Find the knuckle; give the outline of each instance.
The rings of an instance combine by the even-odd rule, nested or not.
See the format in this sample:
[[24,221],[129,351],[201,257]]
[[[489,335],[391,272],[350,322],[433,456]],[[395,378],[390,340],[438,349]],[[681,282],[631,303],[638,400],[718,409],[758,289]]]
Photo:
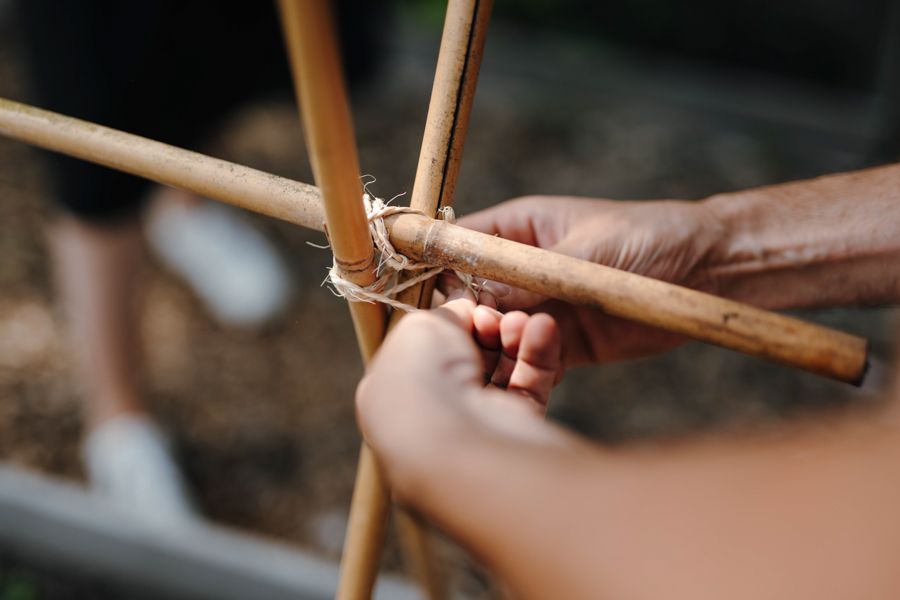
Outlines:
[[372,384],[371,381],[371,375],[367,373],[360,381],[357,386],[355,394],[355,401],[358,406],[366,402],[369,397]]

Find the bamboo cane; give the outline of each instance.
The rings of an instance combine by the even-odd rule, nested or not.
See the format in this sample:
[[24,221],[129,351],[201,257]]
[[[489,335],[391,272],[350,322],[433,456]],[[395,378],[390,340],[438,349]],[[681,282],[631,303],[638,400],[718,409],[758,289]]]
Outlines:
[[309,185],[121,131],[9,100],[0,98],[0,134],[29,144],[142,177],[162,184],[187,190],[197,194],[298,225],[320,231],[324,231],[324,216],[319,189]]
[[[434,217],[440,207],[452,205],[464,145],[478,78],[493,0],[451,0],[448,4],[441,44],[422,145],[409,206]],[[429,305],[432,286],[414,286],[400,296],[401,301],[422,307]]]
[[[410,206],[429,216],[436,216],[438,209],[452,204],[484,47],[493,0],[449,0],[447,8],[423,140],[411,197]],[[446,577],[434,555],[431,537],[423,518],[398,509],[395,520],[408,568],[418,579],[431,600],[440,600],[448,595]],[[430,305],[434,284],[434,279],[403,291],[398,298],[401,302],[422,308]],[[390,320],[389,330],[405,315],[395,310]]]
[[[361,286],[371,285],[375,279],[374,251],[363,206],[359,167],[348,102],[344,85],[330,4],[324,0],[279,0],[279,8],[315,177],[321,189],[330,241],[336,264],[344,277]],[[370,451],[364,443],[361,452],[344,549],[337,597],[347,599],[369,598],[377,575],[389,504],[388,490]],[[363,359],[369,361],[385,334],[385,313],[381,305],[350,301],[349,305]]]
[[[614,315],[846,382],[858,382],[864,374],[867,355],[866,341],[859,337],[674,285],[479,233],[413,214],[387,218],[393,245],[410,257],[522,288],[568,302],[599,307]],[[42,147],[154,180],[305,227],[323,231],[325,217],[315,187],[108,128],[0,98],[0,134]]]
[[[320,189],[333,255],[342,275],[361,286],[371,285],[375,279],[375,256],[364,208],[361,202],[362,191],[357,153],[329,4],[322,0],[280,0],[279,5],[308,147],[315,178]],[[349,305],[363,357],[368,360],[380,344],[384,334],[384,308],[368,303],[351,302]]]

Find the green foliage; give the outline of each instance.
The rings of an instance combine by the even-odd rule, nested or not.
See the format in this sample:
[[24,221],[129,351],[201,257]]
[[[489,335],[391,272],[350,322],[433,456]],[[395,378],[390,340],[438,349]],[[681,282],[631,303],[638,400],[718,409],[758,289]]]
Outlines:
[[0,600],[37,600],[40,596],[38,586],[35,580],[31,577],[27,575],[14,572],[9,573],[4,573],[0,578]]
[[446,10],[446,0],[401,0],[397,3],[402,11],[406,13],[410,18],[424,26],[440,29],[442,26],[444,17]]

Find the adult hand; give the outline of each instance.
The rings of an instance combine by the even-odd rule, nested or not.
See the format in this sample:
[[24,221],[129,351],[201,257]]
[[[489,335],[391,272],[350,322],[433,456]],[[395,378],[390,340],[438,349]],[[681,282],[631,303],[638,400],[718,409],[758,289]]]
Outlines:
[[[460,219],[458,224],[475,230],[593,262],[706,291],[717,292],[715,282],[705,269],[706,262],[722,236],[722,226],[715,216],[701,203],[671,201],[633,202],[533,196],[512,200]],[[678,336],[609,316],[595,308],[571,305],[522,290],[491,285],[489,289],[501,290],[494,295],[500,311],[519,310],[548,313],[558,322],[563,334],[564,360],[566,366],[626,359],[661,352],[684,341]],[[456,277],[443,277],[441,286],[448,297],[455,298],[465,293]]]
[[356,394],[358,418],[365,439],[377,454],[394,491],[402,501],[415,497],[418,484],[436,464],[441,464],[441,456],[476,439],[502,439],[541,443],[553,437],[542,419],[551,390],[561,372],[560,333],[554,321],[545,314],[530,315],[518,311],[505,314],[460,298],[432,311],[421,311],[406,317],[388,337],[368,368]]

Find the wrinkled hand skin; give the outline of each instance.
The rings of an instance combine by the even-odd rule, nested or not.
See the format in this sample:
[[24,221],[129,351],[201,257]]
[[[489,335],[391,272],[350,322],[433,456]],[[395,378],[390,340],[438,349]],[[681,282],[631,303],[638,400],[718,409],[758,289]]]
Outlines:
[[[900,164],[874,169],[717,195],[697,202],[663,200],[634,202],[542,196],[515,199],[460,219],[458,224],[482,232],[725,297],[770,310],[892,303],[900,301]],[[549,313],[562,328],[565,366],[621,360],[659,353],[680,344],[682,338],[605,315],[598,309],[569,305],[520,290],[496,294],[498,309]],[[454,277],[442,277],[441,288],[450,298],[458,294],[460,285]]]
[[[722,237],[722,225],[703,204],[677,201],[634,202],[534,196],[517,199],[460,219],[458,224],[475,230],[593,262],[706,291],[716,293],[716,285],[705,269],[717,243]],[[523,310],[530,312],[544,312],[553,316],[563,331],[565,364],[569,367],[584,364],[620,360],[658,353],[672,348],[683,341],[681,337],[606,315],[598,309],[571,305],[522,290],[515,289],[495,298],[500,311]],[[444,277],[441,288],[451,297],[457,296],[460,284],[454,277]]]

